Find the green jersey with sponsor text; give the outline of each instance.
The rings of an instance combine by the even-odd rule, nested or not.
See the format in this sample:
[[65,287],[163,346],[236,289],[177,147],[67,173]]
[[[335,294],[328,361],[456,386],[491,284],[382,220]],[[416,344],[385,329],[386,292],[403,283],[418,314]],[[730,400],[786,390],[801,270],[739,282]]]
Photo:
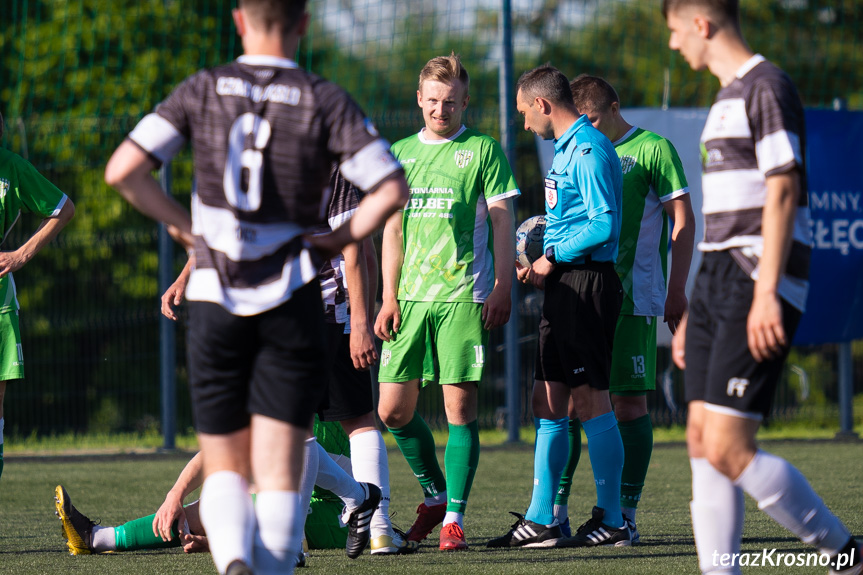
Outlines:
[[680,159],[673,145],[666,139],[652,132],[635,127],[614,144],[623,172],[622,222],[616,268],[624,289],[624,299],[621,314],[647,316],[663,316],[666,294],[668,238],[668,218],[662,204],[688,193],[688,186]]
[[[0,231],[4,240],[9,232],[18,220],[21,212],[33,212],[47,218],[57,216],[67,199],[66,195],[45,178],[26,160],[7,150],[0,148]],[[6,313],[17,310],[19,306],[16,296],[15,284],[11,273],[0,278],[0,313]]]
[[410,190],[410,198],[403,211],[404,259],[397,296],[399,300],[449,302],[484,302],[492,290],[494,283],[493,241],[488,205],[520,194],[507,160],[500,146],[493,138],[463,127],[454,136],[445,140],[431,140],[424,137],[424,131],[397,142],[392,147],[393,153],[404,167]]

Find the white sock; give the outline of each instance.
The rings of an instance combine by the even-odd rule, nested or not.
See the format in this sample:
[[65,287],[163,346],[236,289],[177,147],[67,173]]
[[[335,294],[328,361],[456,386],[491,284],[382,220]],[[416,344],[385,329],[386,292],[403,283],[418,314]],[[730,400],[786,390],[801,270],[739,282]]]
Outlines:
[[440,492],[433,496],[426,496],[424,500],[425,505],[430,507],[447,503],[447,493],[445,489],[444,491]]
[[451,523],[456,523],[459,527],[463,529],[463,520],[464,516],[463,513],[447,511],[444,519],[442,523],[444,525]]
[[784,527],[793,533],[805,543],[816,546],[820,551],[832,557],[838,553],[849,541],[850,533],[838,518],[829,510],[804,477],[797,469],[785,460],[760,449],[735,482],[757,501],[759,508]]
[[553,513],[554,517],[558,520],[559,524],[563,524],[568,517],[568,504],[559,505],[555,504],[553,508]]
[[346,473],[352,477],[354,477],[353,472],[351,457],[346,455],[340,454],[335,454],[327,452],[330,458],[343,469]]
[[319,451],[318,464],[318,471],[315,484],[332,492],[343,500],[349,510],[358,507],[366,499],[366,493],[362,486],[348,474],[333,460],[319,444],[314,442]]
[[300,493],[285,491],[262,491],[256,495],[255,511],[257,520],[257,528],[254,539],[254,570],[257,575],[280,575],[293,573],[298,553],[301,549],[304,522],[306,513],[302,506]]
[[114,527],[106,527],[95,525],[92,532],[90,545],[93,550],[97,552],[116,551],[116,540]]
[[695,538],[701,573],[740,573],[740,566],[730,568],[720,566],[719,558],[726,554],[740,553],[740,549],[744,516],[744,500],[742,490],[735,486],[733,482],[710,465],[706,458],[691,458],[693,496],[691,506],[693,533]]
[[316,438],[312,437],[305,440],[304,445],[304,454],[303,471],[300,486],[300,507],[307,516],[309,511],[311,499],[317,476],[319,465],[319,453]]
[[248,490],[248,482],[240,474],[232,471],[221,471],[212,474],[205,480],[201,493],[199,511],[201,520],[207,535],[212,556],[219,573],[224,573],[230,563],[238,559],[245,561],[248,565],[252,565],[252,545],[255,529],[255,512]]
[[372,430],[355,435],[350,438],[351,462],[354,477],[357,481],[371,483],[378,486],[381,490],[381,498],[380,503],[372,518],[370,528],[372,538],[382,535],[394,536],[394,533],[389,516],[390,492],[390,484],[387,451],[380,431]]

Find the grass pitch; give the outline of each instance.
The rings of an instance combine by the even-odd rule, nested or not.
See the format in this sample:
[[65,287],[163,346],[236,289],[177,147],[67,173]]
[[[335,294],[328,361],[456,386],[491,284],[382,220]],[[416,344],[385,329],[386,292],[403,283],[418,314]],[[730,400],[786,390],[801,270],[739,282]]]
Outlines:
[[[339,550],[312,552],[309,568],[297,571],[301,575],[341,573],[360,574],[535,574],[576,573],[582,575],[698,573],[689,517],[690,473],[684,446],[677,444],[656,446],[638,519],[643,545],[630,548],[538,550],[489,550],[484,545],[487,540],[505,533],[514,520],[506,511],[523,512],[528,505],[532,483],[533,451],[531,445],[484,447],[466,516],[465,530],[471,549],[466,552],[442,552],[437,549],[437,528],[414,556],[372,557],[367,554],[352,562]],[[78,509],[104,525],[114,525],[155,512],[190,454],[181,454],[38,458],[8,457],[0,485],[0,573],[9,574],[97,573],[101,574],[191,574],[216,573],[208,554],[185,555],[179,550],[144,551],[95,556],[68,556],[60,531],[60,524],[53,512],[53,487],[64,483]],[[859,486],[863,477],[863,442],[850,443],[793,441],[764,443],[762,448],[787,458],[807,476],[821,496],[859,538],[863,535],[863,503]],[[748,498],[743,551],[775,550],[779,553],[809,553],[809,549],[759,511]],[[398,450],[389,450],[395,524],[407,528],[413,520],[415,507],[421,500],[420,489]],[[570,499],[571,520],[576,526],[588,518],[595,494],[585,448]],[[808,575],[826,573],[823,567],[767,567],[743,569],[745,573]]]

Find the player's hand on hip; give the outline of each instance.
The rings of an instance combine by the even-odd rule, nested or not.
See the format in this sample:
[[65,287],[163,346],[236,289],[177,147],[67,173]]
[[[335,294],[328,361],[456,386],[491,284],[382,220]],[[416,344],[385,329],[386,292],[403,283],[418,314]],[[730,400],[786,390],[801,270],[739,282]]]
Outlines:
[[377,362],[378,356],[374,341],[372,334],[372,329],[366,322],[365,326],[352,326],[350,336],[350,352],[354,368],[358,370],[365,371]]
[[688,314],[684,313],[679,324],[677,325],[677,329],[673,332],[673,336],[671,342],[672,361],[679,369],[684,370],[686,366],[685,357],[685,347],[686,329]]
[[511,312],[511,295],[510,291],[503,288],[496,284],[491,293],[484,303],[481,316],[485,330],[494,329],[503,325],[509,321]]
[[384,341],[391,341],[400,328],[400,311],[398,301],[394,300],[385,300],[376,319],[374,329],[376,335]]
[[749,349],[755,360],[759,362],[779,356],[784,348],[788,344],[782,321],[782,310],[779,298],[775,293],[758,293],[756,290],[747,320],[747,338]]

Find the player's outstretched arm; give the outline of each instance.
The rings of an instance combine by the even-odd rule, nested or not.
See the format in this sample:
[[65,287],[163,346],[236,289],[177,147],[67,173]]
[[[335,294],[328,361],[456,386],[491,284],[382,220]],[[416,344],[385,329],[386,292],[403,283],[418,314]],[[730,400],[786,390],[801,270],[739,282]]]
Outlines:
[[127,139],[115,150],[106,167],[105,176],[106,183],[117,190],[128,202],[141,212],[155,220],[173,226],[178,230],[184,246],[189,250],[194,247],[191,231],[191,218],[188,212],[174,199],[166,195],[151,173],[158,165],[143,150]]
[[384,229],[382,244],[382,259],[381,263],[382,279],[382,307],[376,319],[374,329],[377,336],[385,341],[390,341],[394,333],[398,332],[400,325],[400,308],[397,300],[398,288],[404,256],[402,224],[403,220],[403,212],[397,212],[389,218]]
[[171,541],[171,528],[174,522],[178,522],[178,530],[182,533],[186,517],[183,502],[186,497],[203,483],[203,473],[202,456],[199,451],[189,462],[181,472],[176,482],[166,496],[165,500],[155,515],[153,523],[153,533],[166,541]]
[[195,265],[195,256],[193,252],[190,252],[189,258],[180,274],[173,284],[168,288],[161,298],[161,313],[169,319],[176,321],[177,317],[173,307],[182,303],[191,272]]
[[695,217],[693,212],[689,195],[686,194],[663,203],[664,208],[673,222],[671,237],[671,270],[669,276],[667,295],[664,312],[664,319],[673,335],[676,332],[688,307],[688,302],[685,290],[691,264],[695,231]]
[[377,353],[374,342],[368,309],[369,277],[367,259],[364,252],[369,249],[374,249],[373,243],[370,238],[366,238],[362,242],[349,244],[341,251],[345,261],[345,279],[347,286],[351,314],[350,351],[354,368],[360,370],[366,370],[377,362]]
[[27,263],[65,227],[73,217],[75,212],[74,203],[67,197],[60,211],[56,216],[44,219],[33,235],[19,248],[10,252],[0,252],[0,277],[17,271]]
[[509,320],[512,306],[511,295],[513,268],[515,261],[515,226],[511,200],[507,199],[489,204],[489,213],[492,225],[494,240],[494,255],[495,283],[492,291],[483,306],[482,317],[486,329],[490,330],[506,324]]

